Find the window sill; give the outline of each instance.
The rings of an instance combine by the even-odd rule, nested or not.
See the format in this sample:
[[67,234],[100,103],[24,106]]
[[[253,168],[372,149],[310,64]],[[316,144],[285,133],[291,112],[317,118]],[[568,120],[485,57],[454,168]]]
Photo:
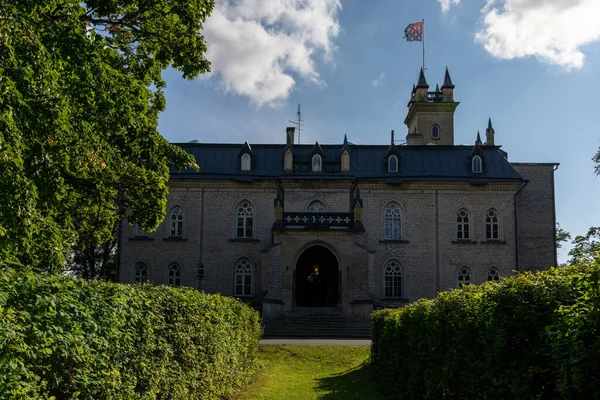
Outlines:
[[184,242],[188,240],[187,238],[179,237],[167,237],[163,238],[163,241],[174,242]]
[[228,242],[241,242],[252,243],[256,243],[260,242],[260,240],[255,238],[232,238],[228,240],[230,241]]
[[476,244],[479,242],[472,240],[454,240],[450,243],[455,244]]
[[379,243],[388,244],[408,244],[409,242],[408,240],[404,240],[401,239],[397,240],[379,240]]
[[147,236],[137,236],[127,239],[130,241],[154,241],[155,239],[151,237]]
[[484,241],[480,241],[481,244],[485,244],[500,245],[506,245],[507,243],[506,241],[502,240],[486,240]]

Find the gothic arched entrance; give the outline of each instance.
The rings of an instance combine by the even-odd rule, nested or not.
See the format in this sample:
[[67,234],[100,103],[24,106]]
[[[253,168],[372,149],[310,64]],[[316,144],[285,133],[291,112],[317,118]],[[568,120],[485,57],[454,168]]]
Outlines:
[[299,307],[334,307],[338,304],[339,288],[339,270],[337,258],[328,248],[320,245],[314,245],[303,251],[298,260],[296,265],[295,282],[295,293],[296,305]]

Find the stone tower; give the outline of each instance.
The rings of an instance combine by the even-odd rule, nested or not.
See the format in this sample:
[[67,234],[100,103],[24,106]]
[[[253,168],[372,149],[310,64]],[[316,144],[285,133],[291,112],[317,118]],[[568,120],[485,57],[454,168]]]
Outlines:
[[429,91],[429,86],[426,80],[423,69],[421,69],[417,85],[413,85],[413,88],[408,106],[408,113],[404,122],[408,126],[407,145],[424,145],[428,144],[447,145],[454,145],[454,113],[459,103],[454,101],[453,93],[454,87],[447,68],[446,68],[444,80],[441,90],[437,84],[435,91]]

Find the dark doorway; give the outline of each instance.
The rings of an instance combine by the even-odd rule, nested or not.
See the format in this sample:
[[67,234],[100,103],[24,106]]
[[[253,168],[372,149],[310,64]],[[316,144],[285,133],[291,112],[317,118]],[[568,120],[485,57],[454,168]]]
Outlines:
[[297,262],[296,268],[295,285],[296,305],[300,307],[333,307],[337,305],[339,292],[338,271],[338,263],[336,258],[330,250],[320,245],[316,245],[305,250],[301,255]]

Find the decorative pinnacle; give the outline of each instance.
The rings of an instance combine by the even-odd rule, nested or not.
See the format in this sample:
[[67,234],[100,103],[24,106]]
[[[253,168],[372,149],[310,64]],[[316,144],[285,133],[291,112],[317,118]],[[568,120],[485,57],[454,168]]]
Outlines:
[[477,145],[481,145],[482,141],[481,143],[480,133],[478,130],[477,134],[476,143]]
[[347,139],[347,135],[345,134],[344,136],[343,147],[347,147],[348,145]]
[[394,146],[394,130],[391,130],[391,145]]
[[488,121],[488,126],[487,131],[492,131],[493,129],[491,119],[490,117]]
[[426,81],[423,68],[421,68],[418,81],[417,84],[416,88],[429,88],[429,86]]
[[442,89],[446,88],[450,88],[452,89],[455,87],[452,82],[449,72],[447,67],[446,66],[444,82],[442,88]]

